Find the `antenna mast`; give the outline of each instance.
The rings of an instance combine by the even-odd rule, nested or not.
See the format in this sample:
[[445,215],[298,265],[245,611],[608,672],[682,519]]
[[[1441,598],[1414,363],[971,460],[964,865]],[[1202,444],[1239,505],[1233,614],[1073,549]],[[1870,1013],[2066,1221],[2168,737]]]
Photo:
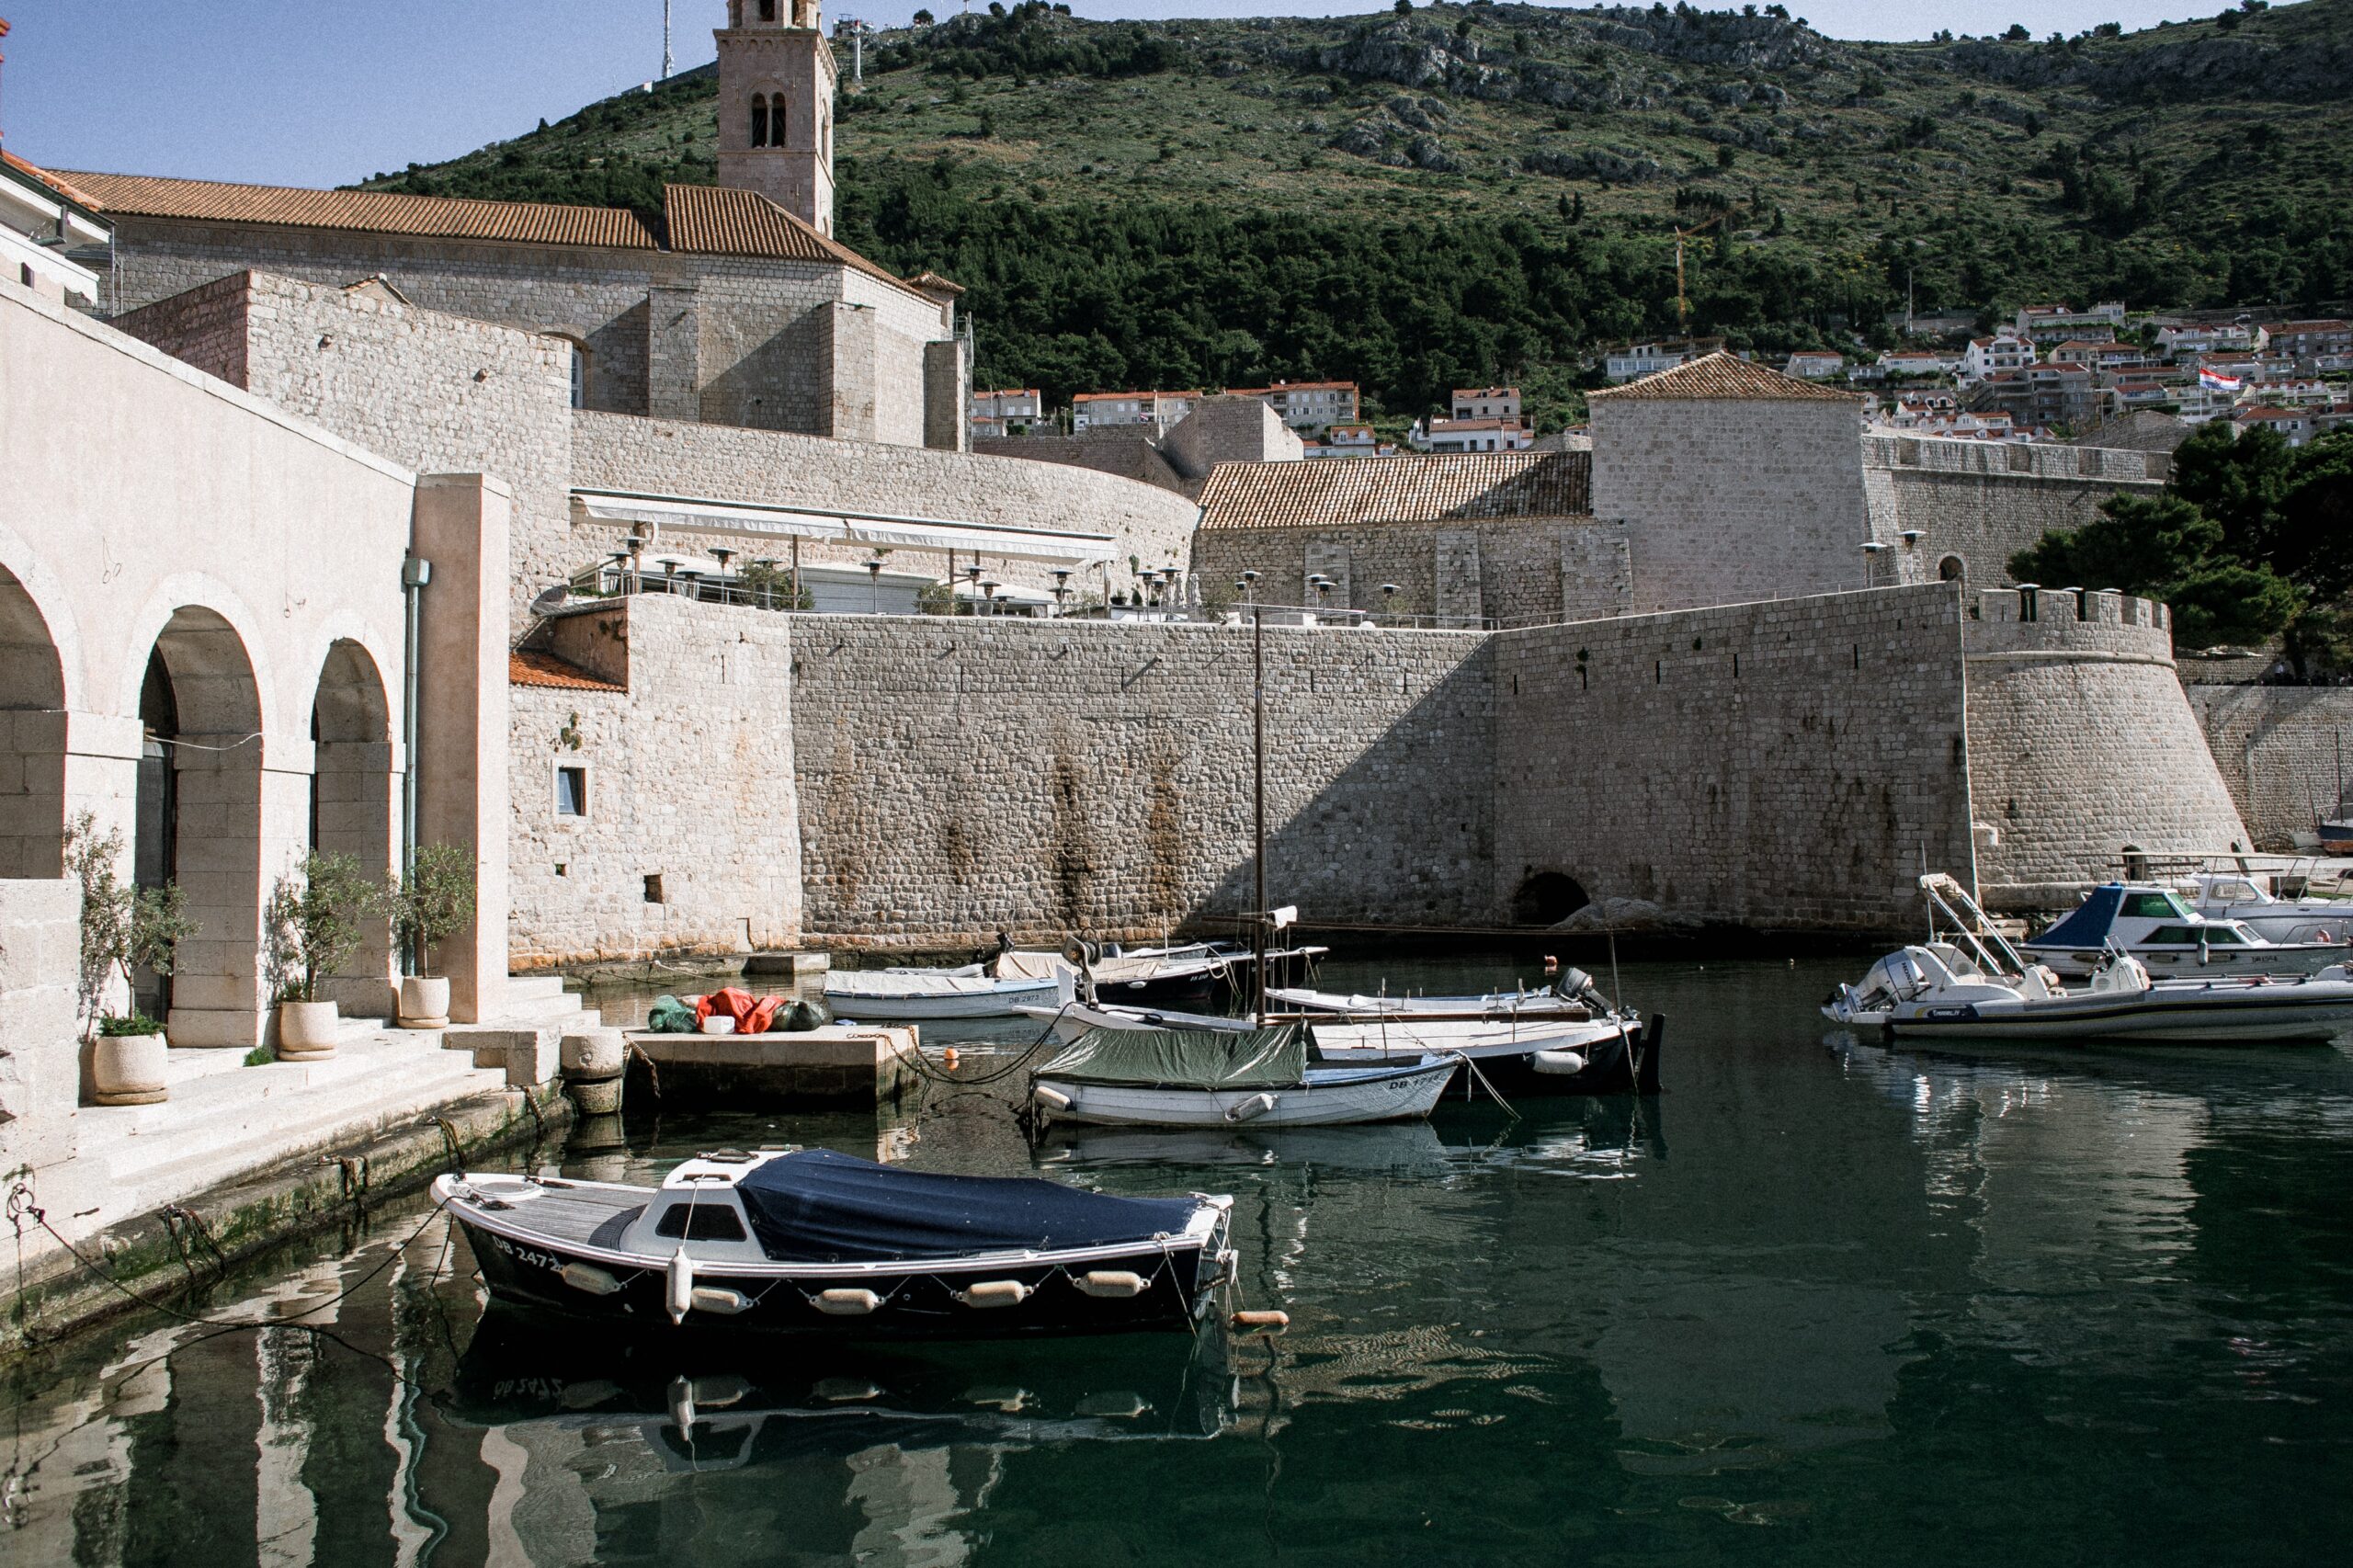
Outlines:
[[675,73],[675,63],[672,44],[672,0],[664,0],[663,54],[662,78],[665,80]]

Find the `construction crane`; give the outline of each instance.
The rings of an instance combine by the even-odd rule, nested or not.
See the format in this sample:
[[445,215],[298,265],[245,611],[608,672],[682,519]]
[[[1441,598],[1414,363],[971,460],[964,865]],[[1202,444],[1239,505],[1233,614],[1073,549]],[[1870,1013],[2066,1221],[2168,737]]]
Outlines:
[[1677,290],[1677,297],[1678,329],[1688,333],[1688,304],[1686,291],[1685,243],[1686,239],[1699,234],[1724,221],[1733,214],[1728,210],[1688,229],[1676,228],[1675,256]]

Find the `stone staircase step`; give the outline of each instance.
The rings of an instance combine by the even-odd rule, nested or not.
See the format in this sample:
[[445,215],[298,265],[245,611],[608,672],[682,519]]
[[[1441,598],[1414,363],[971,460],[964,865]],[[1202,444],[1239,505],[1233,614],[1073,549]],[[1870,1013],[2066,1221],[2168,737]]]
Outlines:
[[557,998],[568,994],[577,997],[577,993],[567,993],[563,976],[559,974],[534,975],[509,975],[506,985],[508,1006],[517,1006],[526,1002]]

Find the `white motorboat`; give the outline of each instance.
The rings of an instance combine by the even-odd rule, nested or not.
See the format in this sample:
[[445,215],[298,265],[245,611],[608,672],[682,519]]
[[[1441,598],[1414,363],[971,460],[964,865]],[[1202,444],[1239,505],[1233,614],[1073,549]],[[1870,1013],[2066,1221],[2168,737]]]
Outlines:
[[1563,975],[1561,989],[1500,991],[1476,994],[1394,996],[1384,994],[1338,993],[1303,988],[1268,988],[1268,1004],[1299,1012],[1380,1017],[1438,1013],[1489,1017],[1571,1014],[1585,1017],[1592,1007],[1583,993],[1589,977],[1573,968]]
[[826,1003],[838,1017],[856,1021],[914,1021],[1018,1017],[1027,1006],[1052,1006],[1074,994],[1074,973],[1066,965],[1056,974],[996,977],[978,964],[950,971],[897,968],[871,971],[830,971],[824,984]]
[[1317,1065],[1303,1030],[1287,1027],[1243,1031],[1094,1028],[1069,1043],[1032,1076],[1030,1104],[1041,1122],[1183,1128],[1335,1126],[1425,1117],[1436,1107],[1455,1070],[1454,1060],[1417,1054],[1409,1062],[1347,1066]]
[[[1240,994],[1247,986],[1247,976],[1259,957],[1249,949],[1230,943],[1205,942],[1122,949],[1115,944],[1099,949],[1083,945],[1086,959],[1076,966],[1084,989],[1100,1000],[1135,1006],[1207,1004],[1225,994]],[[1010,951],[998,960],[999,975],[1043,975],[1074,966],[1063,954],[1034,951]],[[1264,956],[1270,974],[1292,960],[1313,960],[1329,950],[1317,945],[1269,950]]]
[[2332,940],[2270,941],[2237,919],[2208,919],[2191,911],[2177,893],[2156,883],[2109,882],[2094,888],[2081,906],[2035,937],[2017,945],[2025,956],[2068,978],[2083,978],[2103,966],[2111,948],[2131,955],[2160,977],[2177,973],[2207,975],[2268,975],[2307,974],[2353,958],[2343,931],[2331,931]]
[[[2096,1040],[2212,1044],[2325,1041],[2353,1025],[2353,973],[2340,963],[2314,975],[2285,978],[2246,975],[2158,980],[2134,955],[2110,948],[2085,987],[2069,990],[2049,967],[2033,961],[1996,931],[1969,896],[1949,878],[1933,874],[1920,879],[1933,912],[1929,939],[1879,960],[1859,985],[1841,985],[1821,1009],[1833,1022],[1904,1040]],[[1954,927],[1949,939],[1936,929],[1938,914]]]
[[2272,879],[2249,871],[2197,872],[2177,881],[2177,890],[2200,918],[2240,923],[2268,942],[2294,944],[2343,942],[2353,931],[2353,899],[2315,897],[2282,898],[2263,885]]

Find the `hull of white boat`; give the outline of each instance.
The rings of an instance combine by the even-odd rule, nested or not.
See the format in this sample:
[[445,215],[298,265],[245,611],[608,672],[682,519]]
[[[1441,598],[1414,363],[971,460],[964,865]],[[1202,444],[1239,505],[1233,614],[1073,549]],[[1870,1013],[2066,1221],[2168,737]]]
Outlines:
[[1292,1087],[1215,1089],[1087,1084],[1040,1077],[1036,1085],[1068,1102],[1066,1106],[1040,1101],[1051,1121],[1091,1125],[1233,1129],[1332,1126],[1427,1117],[1443,1094],[1456,1066],[1450,1060],[1392,1070],[1311,1070],[1306,1085]]
[[1361,1023],[1317,1022],[1311,1026],[1318,1051],[1333,1062],[1378,1062],[1408,1058],[1427,1052],[1461,1055],[1477,1061],[1559,1050],[1576,1051],[1636,1031],[1631,1020],[1553,1019],[1541,1017],[1495,1022],[1471,1020],[1430,1020],[1405,1017]]
[[[2124,949],[2147,966],[2153,978],[2195,980],[2237,977],[2308,975],[2353,957],[2345,942],[2206,948],[2203,961],[2198,948],[2126,945]],[[2099,949],[2029,944],[2020,944],[2020,952],[2067,978],[2085,978],[2097,970],[2103,956]]]
[[1054,980],[991,983],[986,990],[888,994],[861,993],[851,987],[828,984],[824,994],[827,1006],[841,1018],[853,1021],[914,1021],[1022,1017],[1025,1007],[1053,1008],[1059,991]]
[[1298,988],[1270,988],[1267,993],[1270,1005],[1307,1012],[1372,1017],[1394,1017],[1423,1013],[1522,1016],[1586,1012],[1585,1006],[1550,992],[1485,994],[1479,995],[1424,995],[1406,997],[1331,993]]
[[2235,984],[2171,987],[2137,994],[2077,996],[2044,1001],[1899,1004],[1891,1011],[1845,1017],[1836,1004],[1824,1009],[1825,1016],[1852,1027],[1882,1028],[1893,1038],[1918,1042],[1938,1040],[2104,1040],[2194,1044],[2253,1044],[2326,1041],[2353,1027],[2353,983],[2312,982],[2268,988]]

